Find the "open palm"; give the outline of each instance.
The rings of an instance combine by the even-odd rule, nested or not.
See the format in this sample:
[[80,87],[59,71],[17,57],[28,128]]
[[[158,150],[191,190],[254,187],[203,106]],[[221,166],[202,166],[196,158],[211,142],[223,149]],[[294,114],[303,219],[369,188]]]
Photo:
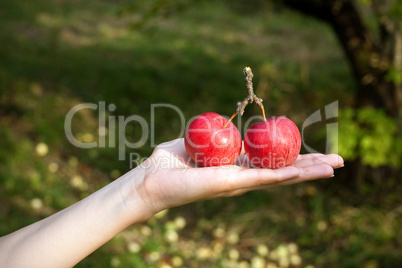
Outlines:
[[242,154],[234,165],[215,167],[196,167],[195,163],[186,152],[183,138],[160,144],[148,159],[140,165],[146,168],[146,173],[143,181],[139,186],[142,190],[141,198],[157,211],[176,206],[200,200],[240,195],[253,190],[266,189],[293,184],[315,179],[333,177],[334,168],[343,167],[343,159],[338,155],[333,154],[329,155],[313,154],[299,155],[295,163],[291,166],[273,170],[256,168],[251,167],[246,155]]

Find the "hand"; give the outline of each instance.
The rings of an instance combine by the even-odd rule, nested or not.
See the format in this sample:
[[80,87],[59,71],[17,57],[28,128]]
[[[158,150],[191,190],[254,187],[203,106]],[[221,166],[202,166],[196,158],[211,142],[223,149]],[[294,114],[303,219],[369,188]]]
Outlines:
[[154,214],[164,209],[196,201],[227,196],[239,195],[252,190],[266,189],[322,178],[331,177],[333,173],[333,168],[342,167],[343,161],[339,155],[300,155],[293,166],[275,170],[251,168],[248,159],[243,153],[235,165],[227,166],[203,168],[196,168],[194,161],[187,155],[182,138],[159,145],[151,156],[139,166],[79,202],[48,217],[6,236],[0,238],[0,267],[72,267],[84,258],[130,225],[145,220]]
[[333,177],[334,168],[343,167],[343,159],[338,155],[333,154],[329,155],[313,154],[300,155],[292,166],[274,170],[268,169],[260,169],[251,167],[246,155],[242,154],[234,165],[215,167],[196,167],[194,162],[186,152],[183,139],[177,139],[157,146],[152,155],[140,165],[146,169],[144,179],[136,187],[140,197],[155,213],[164,209],[202,200],[240,195],[253,190],[267,189],[323,178]]

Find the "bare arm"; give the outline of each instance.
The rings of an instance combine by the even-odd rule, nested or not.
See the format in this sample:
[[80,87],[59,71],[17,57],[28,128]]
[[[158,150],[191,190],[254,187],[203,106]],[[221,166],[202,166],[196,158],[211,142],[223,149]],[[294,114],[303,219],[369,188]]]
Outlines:
[[195,168],[194,164],[185,151],[182,138],[158,146],[150,158],[139,166],[103,188],[77,203],[51,216],[8,235],[0,238],[0,267],[72,267],[80,261],[130,225],[143,221],[163,209],[201,200],[211,199],[219,197],[239,195],[252,190],[267,189],[321,178],[332,177],[334,168],[340,167],[344,164],[342,158],[336,155],[301,155],[293,166],[275,170],[250,168],[247,159],[244,155],[240,157],[237,165],[213,168]]
[[[49,217],[23,228],[0,239],[0,267],[72,267],[81,260],[133,223],[145,220],[153,214],[148,208],[147,209],[128,185],[131,180],[140,180],[143,175],[142,169],[135,169],[122,177],[77,203]],[[128,208],[123,200],[130,200],[136,206],[132,208]]]

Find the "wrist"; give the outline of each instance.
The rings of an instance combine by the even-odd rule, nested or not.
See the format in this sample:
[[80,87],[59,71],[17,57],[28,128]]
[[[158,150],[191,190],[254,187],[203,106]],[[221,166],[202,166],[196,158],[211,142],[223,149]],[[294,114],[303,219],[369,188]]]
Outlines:
[[126,173],[117,180],[119,184],[119,192],[121,200],[121,204],[126,214],[129,225],[147,220],[149,218],[158,212],[152,205],[152,203],[148,196],[144,187],[144,183],[147,170],[147,168],[142,165],[140,165]]

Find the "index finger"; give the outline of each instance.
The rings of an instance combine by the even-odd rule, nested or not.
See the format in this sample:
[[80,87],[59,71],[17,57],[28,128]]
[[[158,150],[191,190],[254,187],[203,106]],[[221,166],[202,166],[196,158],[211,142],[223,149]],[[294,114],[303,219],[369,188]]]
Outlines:
[[329,165],[334,168],[338,168],[343,166],[344,165],[344,161],[342,157],[336,154],[330,154],[326,155],[322,154],[306,154],[304,155],[299,155],[293,166],[300,168],[302,168],[313,165],[320,164],[325,164]]
[[238,189],[247,188],[264,185],[276,184],[289,179],[296,178],[300,176],[300,170],[297,168],[291,166],[279,169],[271,169],[249,168],[245,168],[234,166],[234,168],[219,168],[215,171],[217,176],[214,183],[216,188],[220,191],[230,191]]

